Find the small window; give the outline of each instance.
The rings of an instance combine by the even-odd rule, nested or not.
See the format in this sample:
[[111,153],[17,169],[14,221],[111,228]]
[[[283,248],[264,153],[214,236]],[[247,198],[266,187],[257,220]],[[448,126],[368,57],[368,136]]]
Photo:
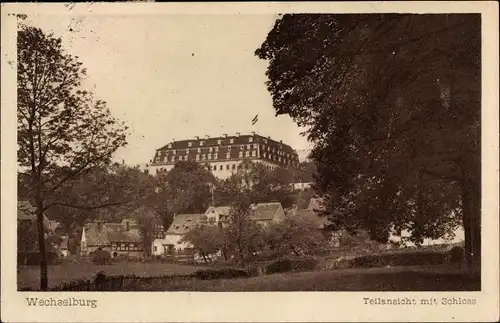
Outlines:
[[249,142],[253,142],[253,137],[249,137]]
[[258,144],[254,144],[253,147],[254,149],[258,149]]
[[203,146],[204,145],[204,141],[200,141],[200,146]]
[[[188,142],[188,147],[192,147],[192,142]],[[155,246],[155,248],[156,248],[156,247]]]
[[247,147],[247,149],[251,149],[252,145],[250,144],[248,144]]
[[215,166],[217,165],[213,166],[213,170],[216,171],[217,170],[217,166]]
[[250,156],[250,152],[248,151],[246,151],[245,154],[246,157],[249,157]]
[[251,152],[253,157],[257,156],[256,155],[256,151],[253,151]]
[[154,252],[157,252],[157,246],[154,246]]
[[213,150],[213,148],[211,147],[209,147],[209,152],[212,152]]
[[240,145],[240,150],[244,150],[245,146],[244,145]]
[[206,158],[205,154],[202,154],[201,156],[202,160],[205,160],[205,156]]
[[200,155],[198,154],[197,153],[196,158],[197,161],[200,160]]
[[230,139],[230,143],[233,144],[234,143],[234,139]]
[[222,172],[223,169],[223,165],[220,165],[220,169]]
[[172,144],[168,144],[168,148],[172,148]]
[[176,161],[175,160],[175,156],[172,156],[171,159],[172,162]]
[[215,147],[215,151],[218,152],[219,151],[219,147]]
[[176,154],[176,150],[174,150],[176,149],[172,150],[172,154],[176,155],[174,154]]
[[230,152],[226,153],[226,158],[229,159],[230,159],[230,153],[228,153]]
[[232,146],[227,146],[227,150],[230,151],[231,151]]
[[236,165],[234,163],[232,166],[233,171],[234,170],[236,169]]
[[220,145],[222,144],[222,140],[217,140],[217,144]]
[[230,169],[230,165],[228,164],[226,164],[226,170],[229,170]]
[[239,157],[243,157],[243,153],[241,150],[239,153]]
[[214,159],[218,159],[218,155],[216,152],[213,156]]
[[198,148],[197,151],[197,153],[201,153],[201,148]]
[[264,143],[267,144],[268,143],[267,139],[264,139]]
[[210,159],[208,160],[212,159],[212,154],[208,154],[207,159]]

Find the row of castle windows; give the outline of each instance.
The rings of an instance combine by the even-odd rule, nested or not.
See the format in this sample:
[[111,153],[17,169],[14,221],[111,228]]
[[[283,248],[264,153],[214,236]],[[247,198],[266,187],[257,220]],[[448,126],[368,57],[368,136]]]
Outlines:
[[[199,141],[199,146],[204,146],[204,141],[202,140]],[[220,140],[217,140],[217,144],[220,145],[222,144],[222,139],[218,139]],[[249,137],[248,142],[252,143],[253,141],[253,137]],[[193,142],[188,142],[188,147],[192,147],[193,146]],[[232,137],[230,140],[230,144],[232,144],[234,143],[234,139]],[[172,148],[172,144],[168,144],[168,148]],[[267,144],[267,139],[262,140]]]
[[[212,154],[196,154],[196,161],[213,160],[217,160],[220,156],[216,153]],[[276,155],[269,154],[264,152],[262,155],[263,158],[268,158],[271,160],[281,162],[285,162],[290,165],[291,161]],[[254,151],[239,151],[239,158],[248,157],[256,157],[258,152]],[[187,161],[189,156],[185,156],[177,156],[177,160],[182,161]],[[231,158],[229,151],[226,155],[226,160]],[[171,162],[175,162],[176,158],[173,156],[170,158]],[[161,158],[157,157],[156,162],[160,162]],[[163,159],[163,161],[167,161],[166,155]]]
[[[294,156],[290,153],[286,153],[282,151],[275,148],[270,148],[272,147],[262,145],[262,151],[266,151],[272,153],[277,154],[280,156],[284,156],[289,158],[293,158]],[[250,145],[240,145],[240,150],[245,150],[245,148],[249,150],[252,149],[252,145],[248,144]],[[210,153],[219,151],[219,147],[209,147],[209,151]],[[159,155],[161,157],[166,155],[166,151],[161,151],[160,150]],[[257,149],[259,145],[255,144],[254,143],[253,148],[253,149]],[[177,151],[175,150],[171,150],[172,154],[176,155]],[[201,152],[201,148],[197,148],[197,153],[200,154]],[[186,149],[184,153],[187,155],[189,153],[189,149]],[[231,150],[232,146],[227,147],[229,151]],[[179,158],[179,160],[184,160],[180,158]],[[236,147],[238,146],[233,146]],[[241,151],[240,154],[241,156]],[[172,161],[174,160],[173,158]]]

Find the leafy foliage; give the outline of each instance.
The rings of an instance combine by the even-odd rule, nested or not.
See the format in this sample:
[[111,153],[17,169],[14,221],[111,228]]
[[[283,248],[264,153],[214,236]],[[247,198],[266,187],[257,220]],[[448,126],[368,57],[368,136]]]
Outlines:
[[218,252],[223,249],[224,243],[224,235],[222,231],[219,227],[213,225],[203,224],[199,224],[185,234],[181,241],[187,242],[193,246],[202,255],[206,262],[212,259],[209,256]]
[[390,232],[409,231],[416,243],[426,237],[435,238],[462,224],[466,233],[466,244],[469,265],[480,256],[480,169],[481,39],[479,15],[426,15],[392,14],[340,15],[295,14],[281,16],[255,55],[269,61],[267,84],[277,113],[290,115],[299,125],[308,127],[307,137],[315,144],[311,156],[317,166],[316,187],[327,199],[329,212],[337,226],[352,230],[364,228],[378,241],[387,241]]
[[[86,72],[78,58],[66,53],[63,48],[61,39],[45,33],[38,28],[20,24],[17,39],[17,119],[18,161],[21,171],[29,179],[27,187],[22,193],[32,201],[37,210],[37,222],[41,261],[41,290],[47,290],[47,274],[45,249],[43,241],[43,212],[58,203],[55,198],[64,185],[82,174],[110,163],[113,152],[126,144],[127,127],[112,116],[104,101],[94,99],[91,92],[81,89],[81,85]],[[84,205],[78,204],[71,207],[91,209],[100,207],[103,205]]]

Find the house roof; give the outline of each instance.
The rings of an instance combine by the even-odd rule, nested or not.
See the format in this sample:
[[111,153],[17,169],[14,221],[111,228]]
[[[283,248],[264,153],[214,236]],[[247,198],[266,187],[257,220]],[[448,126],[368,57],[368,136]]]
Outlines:
[[142,242],[140,230],[138,226],[130,226],[129,230],[126,230],[126,226],[122,223],[89,223],[85,225],[85,236],[87,243],[87,245],[91,246],[102,245],[109,245],[114,242]]
[[[18,221],[36,221],[36,209],[32,204],[27,201],[18,201],[17,206],[17,215]],[[44,226],[46,230],[50,230],[52,228],[51,223],[56,221],[49,221],[49,220],[44,213]]]
[[325,211],[326,209],[324,205],[324,199],[322,198],[311,198],[309,204],[308,209],[314,211]]
[[279,202],[272,202],[268,203],[264,203],[252,204],[250,207],[250,218],[254,220],[262,221],[266,221],[273,220],[278,213],[283,209]]
[[212,206],[206,210],[205,215],[207,215],[213,211],[214,211],[220,215],[229,215],[231,208],[230,206],[220,206],[216,207]]
[[197,213],[198,214],[179,214],[175,216],[171,224],[166,233],[169,234],[184,234],[190,230],[202,220],[205,215]]
[[305,220],[312,223],[318,227],[319,228],[323,228],[331,224],[327,217],[319,215],[315,212],[313,210],[307,209],[301,209],[299,210],[292,210],[290,213],[291,216]]
[[61,242],[59,247],[62,249],[68,249],[69,237],[67,236],[62,236],[61,238]]

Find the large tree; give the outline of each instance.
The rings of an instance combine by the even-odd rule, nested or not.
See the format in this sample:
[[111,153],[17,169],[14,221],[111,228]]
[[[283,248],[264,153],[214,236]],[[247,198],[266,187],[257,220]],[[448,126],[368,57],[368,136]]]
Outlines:
[[[52,198],[68,183],[89,171],[107,165],[115,151],[126,144],[126,126],[112,116],[104,101],[94,99],[92,93],[81,88],[86,72],[78,58],[67,53],[62,46],[62,40],[35,27],[20,24],[17,40],[17,78],[18,162],[21,170],[29,179],[29,187],[23,194],[33,201],[37,214],[38,242],[41,256],[40,267],[40,288],[45,291],[48,285],[46,257],[43,230],[43,213],[59,203]],[[72,207],[83,209],[97,208],[105,205],[83,205],[79,203],[67,204]]]
[[445,14],[441,15],[383,14],[342,15],[297,14],[281,16],[256,54],[261,58],[268,60],[268,88],[272,95],[276,113],[290,115],[299,125],[308,127],[307,138],[315,144],[311,156],[318,168],[317,190],[326,197],[330,213],[338,226],[367,229],[378,241],[386,241],[391,231],[409,230],[417,241],[425,237],[435,238],[460,223],[464,226],[467,265],[479,265],[481,245],[480,181],[481,33],[480,15]]

